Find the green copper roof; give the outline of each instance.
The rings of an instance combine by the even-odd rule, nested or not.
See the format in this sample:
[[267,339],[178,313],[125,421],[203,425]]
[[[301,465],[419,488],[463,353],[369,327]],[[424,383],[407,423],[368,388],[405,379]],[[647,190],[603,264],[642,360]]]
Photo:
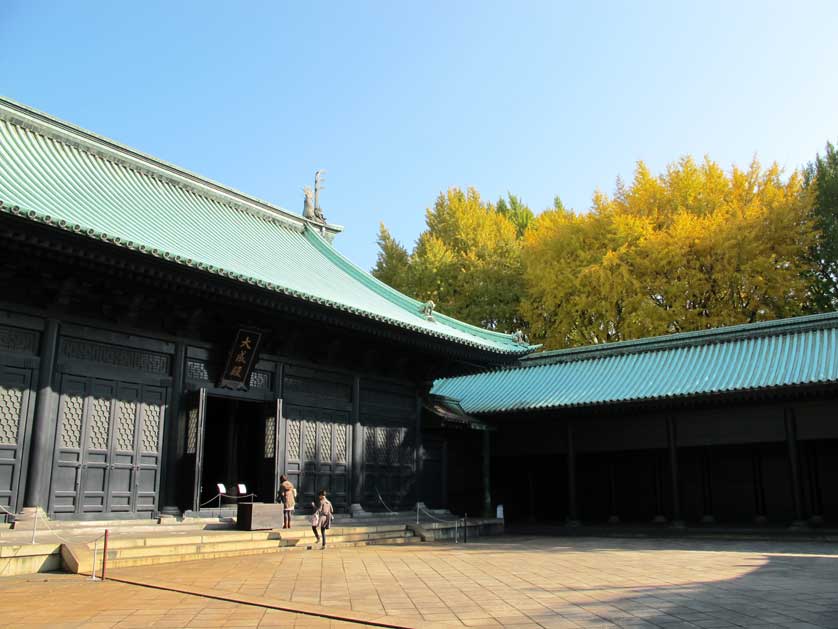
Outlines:
[[520,355],[533,349],[517,342],[512,335],[491,332],[436,313],[430,321],[422,314],[422,304],[388,287],[343,257],[329,242],[341,227],[316,223],[10,101],[0,98],[0,210],[91,238],[322,305],[418,333],[500,354]]
[[458,399],[466,413],[478,413],[575,407],[613,403],[663,399],[824,383],[838,382],[838,312],[689,333],[535,354],[521,360],[521,367],[436,381],[431,393]]

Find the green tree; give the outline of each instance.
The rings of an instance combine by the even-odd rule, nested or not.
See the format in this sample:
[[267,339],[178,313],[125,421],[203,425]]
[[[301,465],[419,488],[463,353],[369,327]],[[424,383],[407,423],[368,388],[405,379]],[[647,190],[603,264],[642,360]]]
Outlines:
[[832,143],[827,142],[824,156],[817,154],[814,162],[809,163],[804,170],[804,185],[812,195],[813,212],[818,232],[818,237],[812,249],[812,260],[814,268],[812,287],[812,308],[816,311],[825,311],[838,309],[838,152]]
[[522,222],[530,211],[512,194],[503,212],[491,204],[483,202],[475,189],[452,188],[438,196],[433,207],[426,210],[426,229],[419,237],[413,252],[408,255],[405,249],[393,241],[383,226],[379,238],[380,255],[372,274],[394,287],[422,301],[433,299],[439,311],[476,325],[501,331],[512,331],[525,327],[518,310],[523,290],[521,279],[521,239],[517,236]]
[[495,207],[496,211],[505,216],[512,222],[516,229],[516,233],[519,238],[523,236],[524,233],[534,218],[534,215],[530,208],[523,203],[520,198],[511,193],[507,193],[507,199],[500,197]]
[[380,280],[398,290],[404,292],[410,289],[408,274],[410,259],[407,249],[394,239],[383,223],[381,223],[377,240],[379,250],[375,267],[371,273]]

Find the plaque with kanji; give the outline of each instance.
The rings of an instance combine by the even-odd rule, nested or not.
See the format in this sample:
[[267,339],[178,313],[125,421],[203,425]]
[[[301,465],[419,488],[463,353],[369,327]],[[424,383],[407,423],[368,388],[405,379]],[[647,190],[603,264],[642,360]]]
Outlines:
[[219,386],[239,389],[247,387],[252,370],[256,363],[258,354],[259,345],[261,341],[262,333],[252,329],[241,328],[237,331]]

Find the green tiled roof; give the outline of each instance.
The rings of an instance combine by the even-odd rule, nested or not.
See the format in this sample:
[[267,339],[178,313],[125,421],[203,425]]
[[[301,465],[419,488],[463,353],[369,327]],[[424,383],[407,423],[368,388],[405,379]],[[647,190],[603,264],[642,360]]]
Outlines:
[[657,400],[838,382],[838,313],[828,313],[718,329],[535,354],[522,359],[520,367],[436,381],[431,393],[458,399],[467,413],[480,413],[577,407],[626,402]]
[[341,227],[322,225],[183,170],[0,97],[0,210],[85,236],[235,280],[429,336],[499,354],[520,355],[533,349],[516,342],[513,336],[474,327],[436,312],[430,321],[422,314],[422,304],[388,287],[346,259],[329,242]]

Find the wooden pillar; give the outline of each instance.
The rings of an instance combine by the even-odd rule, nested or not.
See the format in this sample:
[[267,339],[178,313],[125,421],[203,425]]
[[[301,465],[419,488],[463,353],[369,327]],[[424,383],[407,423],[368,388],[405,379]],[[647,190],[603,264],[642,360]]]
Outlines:
[[491,434],[489,430],[482,430],[482,475],[483,505],[483,516],[488,518],[493,516],[492,511],[491,488],[491,440]]
[[701,522],[704,524],[714,524],[715,522],[712,492],[712,455],[711,446],[705,446],[702,451],[701,461],[702,483],[702,515]]
[[608,521],[609,524],[619,524],[620,520],[618,513],[617,488],[616,483],[616,463],[614,459],[615,454],[612,454],[608,465],[609,485],[609,507],[610,515]]
[[820,476],[818,464],[818,442],[814,440],[807,442],[807,450],[806,455],[808,477],[810,490],[809,494],[810,498],[810,510],[811,516],[809,520],[811,524],[817,526],[823,524],[823,509]]
[[185,426],[186,418],[182,410],[182,401],[184,390],[184,386],[186,355],[186,343],[181,340],[176,342],[173,367],[173,381],[167,415],[164,421],[163,458],[163,463],[161,471],[161,495],[159,504],[163,505],[161,513],[174,516],[180,515],[180,511],[177,505],[178,499],[178,477],[177,473],[180,462],[180,455],[184,450],[183,445],[179,440],[185,438],[186,430]]
[[361,423],[360,410],[360,393],[361,389],[359,376],[355,376],[353,381],[352,412],[353,429],[352,434],[352,455],[350,513],[359,515],[364,513],[362,505],[364,477],[363,470],[364,461],[363,444],[364,429]]
[[24,498],[24,507],[33,514],[38,508],[46,510],[48,503],[48,489],[52,458],[51,445],[54,441],[54,431],[59,428],[51,425],[56,413],[59,395],[53,386],[53,378],[60,326],[57,319],[48,319],[41,337],[38,384],[38,390],[35,402],[34,418],[31,436],[26,487]]
[[573,427],[572,422],[568,419],[567,426],[567,469],[568,491],[568,514],[567,525],[572,527],[579,526],[579,524],[576,489],[576,473],[575,450],[573,438]]
[[792,526],[794,528],[802,528],[806,526],[803,509],[803,503],[797,438],[796,421],[796,417],[792,408],[784,408],[785,429],[790,470],[790,477],[795,516]]
[[423,407],[421,395],[417,395],[416,403],[415,434],[415,490],[417,503],[423,503],[423,491],[424,455],[422,429],[422,411]]
[[442,441],[441,466],[441,479],[440,498],[443,508],[450,509],[448,486],[448,439],[444,435]]
[[752,450],[753,484],[754,488],[754,497],[755,513],[754,522],[759,525],[767,523],[764,488],[764,482],[762,470],[762,457],[759,448],[755,446]]
[[678,470],[677,445],[677,426],[675,417],[667,417],[666,423],[667,427],[667,436],[669,460],[671,492],[672,510],[672,525],[675,527],[684,527],[684,523],[681,516],[680,497],[680,488]]
[[655,497],[655,508],[656,512],[653,518],[652,522],[656,524],[665,524],[667,519],[664,513],[663,498],[664,489],[663,472],[663,456],[661,452],[655,451],[653,463],[653,470],[652,477],[653,489]]

